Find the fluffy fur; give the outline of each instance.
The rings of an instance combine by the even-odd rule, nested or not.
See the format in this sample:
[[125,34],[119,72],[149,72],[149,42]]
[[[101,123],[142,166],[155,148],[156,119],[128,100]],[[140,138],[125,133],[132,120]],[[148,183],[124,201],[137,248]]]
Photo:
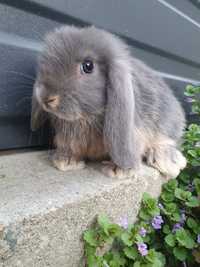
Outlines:
[[[56,149],[53,160],[56,167],[62,170],[66,170],[83,167],[82,161],[88,158],[102,160],[109,157],[112,162],[103,169],[111,176],[132,176],[134,171],[140,167],[141,162],[144,157],[147,163],[166,175],[176,176],[187,163],[178,148],[185,124],[185,119],[183,111],[179,103],[168,86],[153,70],[130,54],[129,47],[120,39],[116,36],[103,30],[94,27],[80,28],[69,26],[64,26],[47,35],[45,41],[45,46],[39,60],[37,79],[34,88],[32,104],[32,117],[31,124],[33,130],[41,126],[44,121],[48,118],[55,130],[55,143]],[[86,58],[94,61],[94,71],[88,75],[81,70],[81,64]],[[45,104],[48,99],[52,100],[49,106]]]

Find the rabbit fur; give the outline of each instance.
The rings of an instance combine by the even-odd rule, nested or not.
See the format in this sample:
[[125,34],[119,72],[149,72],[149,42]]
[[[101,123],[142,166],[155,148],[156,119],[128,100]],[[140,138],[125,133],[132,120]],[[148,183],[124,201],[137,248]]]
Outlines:
[[[54,143],[55,147],[53,162],[56,167],[63,171],[83,168],[85,159],[96,160],[102,160],[111,159],[103,166],[103,171],[111,177],[121,177],[132,176],[141,166],[143,159],[148,165],[157,169],[163,174],[169,177],[175,177],[186,166],[186,161],[179,148],[185,124],[185,116],[180,104],[166,83],[149,67],[144,63],[131,55],[128,45],[118,37],[108,32],[93,26],[82,28],[71,26],[63,26],[48,34],[45,39],[44,49],[39,57],[37,76],[34,86],[32,101],[31,126],[33,131],[42,126],[46,119],[50,120],[51,124],[55,131]],[[91,73],[85,73],[83,69],[83,63],[86,59],[92,61],[93,68]]]

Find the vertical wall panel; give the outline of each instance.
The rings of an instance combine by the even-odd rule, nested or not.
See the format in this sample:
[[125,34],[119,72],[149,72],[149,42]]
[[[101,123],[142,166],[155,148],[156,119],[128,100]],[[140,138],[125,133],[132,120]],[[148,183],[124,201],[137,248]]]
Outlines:
[[190,119],[188,103],[184,102],[183,91],[186,84],[200,81],[200,12],[198,3],[192,0],[147,0],[140,0],[136,1],[130,0],[83,0],[59,0],[55,1],[47,0],[8,0],[0,1],[0,115],[0,149],[19,148],[26,147],[41,146],[47,143],[49,132],[47,128],[35,133],[30,132],[30,102],[32,91],[32,87],[35,77],[37,57],[42,48],[42,40],[45,33],[63,24],[72,24],[81,26],[92,24],[106,29],[118,34],[130,44],[133,55],[145,61],[167,79],[180,99]]

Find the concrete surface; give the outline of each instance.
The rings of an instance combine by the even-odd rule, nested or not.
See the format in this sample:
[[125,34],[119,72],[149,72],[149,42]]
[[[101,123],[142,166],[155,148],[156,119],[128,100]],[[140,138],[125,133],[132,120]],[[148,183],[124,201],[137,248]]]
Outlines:
[[122,217],[127,215],[131,223],[135,219],[143,192],[148,192],[156,197],[160,192],[161,185],[164,180],[155,169],[144,167],[141,173],[138,177],[120,180],[115,179],[104,176],[100,171],[100,164],[91,164],[84,170],[63,173],[52,167],[46,152],[33,152],[13,155],[0,156],[0,267],[44,267],[48,266],[55,267],[73,267],[84,266],[83,259],[83,244],[81,240],[83,231],[87,229],[94,220],[96,215],[101,213],[105,213],[117,223]]

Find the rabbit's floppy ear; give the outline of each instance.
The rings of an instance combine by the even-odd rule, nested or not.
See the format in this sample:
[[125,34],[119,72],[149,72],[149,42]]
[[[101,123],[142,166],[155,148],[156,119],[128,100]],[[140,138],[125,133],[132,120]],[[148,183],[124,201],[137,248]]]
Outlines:
[[32,98],[32,102],[31,119],[31,130],[34,131],[41,127],[43,125],[47,118],[47,114],[46,113],[42,108],[39,103],[36,96],[36,86],[34,86],[33,94]]
[[104,129],[104,141],[108,149],[109,154],[113,162],[123,169],[131,168],[135,167],[137,155],[134,154],[135,149],[134,126],[134,120],[135,104],[133,84],[132,69],[132,65],[129,54],[126,58],[120,57],[115,57],[110,63],[108,67],[108,76],[107,99],[107,105],[105,114]]

